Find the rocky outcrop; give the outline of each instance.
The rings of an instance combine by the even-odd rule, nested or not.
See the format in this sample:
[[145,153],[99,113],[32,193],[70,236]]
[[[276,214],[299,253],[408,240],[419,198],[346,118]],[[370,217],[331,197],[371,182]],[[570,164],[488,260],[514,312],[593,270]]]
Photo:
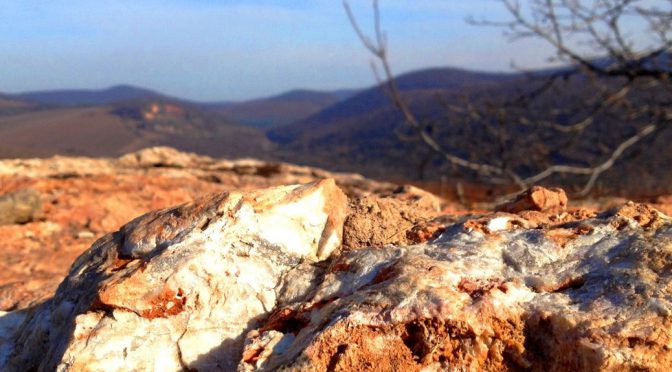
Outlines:
[[349,195],[363,195],[376,191],[390,191],[398,186],[390,183],[373,181],[358,174],[330,172],[322,169],[279,162],[270,162],[254,159],[218,159],[191,153],[186,153],[167,147],[152,147],[125,155],[118,158],[96,158],[56,156],[46,159],[20,159],[0,160],[0,179],[8,176],[7,183],[11,185],[19,180],[48,178],[54,180],[90,178],[113,175],[114,176],[143,175],[155,177],[186,178],[202,181],[231,188],[251,190],[257,188],[275,186],[283,184],[305,183],[319,179],[332,178]]
[[[9,203],[0,195],[0,310],[13,310],[29,307],[52,296],[74,260],[105,233],[119,229],[123,224],[137,216],[150,211],[192,201],[204,195],[239,190],[252,190],[281,185],[306,183],[332,177],[349,196],[356,197],[393,190],[396,185],[370,180],[356,174],[334,173],[315,168],[247,159],[232,160],[211,158],[164,147],[154,147],[115,158],[55,157],[47,159],[26,159],[0,160],[0,194],[31,195],[23,205],[34,206],[41,204],[41,209],[32,214],[26,209],[17,210],[14,196]],[[11,224],[2,224],[8,214]]]
[[132,221],[116,233],[105,236],[75,262],[54,298],[35,310],[27,319],[12,342],[11,355],[4,355],[4,370],[111,370],[178,370],[182,369],[233,370],[239,362],[244,334],[259,323],[278,303],[292,299],[304,283],[289,281],[299,266],[327,259],[340,245],[347,200],[344,194],[329,180],[301,186],[278,187],[258,192],[220,194],[174,208],[150,213]]
[[436,240],[421,245],[352,251],[333,260],[325,271],[324,278],[312,291],[307,300],[276,309],[264,325],[248,333],[240,369],[248,370],[272,370],[282,367],[292,370],[358,370],[372,366],[382,370],[536,370],[541,371],[590,370],[666,370],[672,363],[672,305],[669,289],[672,284],[672,224],[669,218],[647,207],[632,204],[588,219],[566,218],[569,222],[543,227],[534,223],[526,226],[520,216],[501,214],[491,215],[480,220],[488,229],[474,229],[471,219],[451,226]]
[[53,299],[25,313],[8,313],[0,317],[0,362],[3,370],[223,370],[480,370],[664,370],[672,364],[672,220],[648,206],[633,203],[599,214],[559,211],[529,219],[529,211],[468,216],[444,225],[441,235],[417,245],[388,245],[343,251],[341,244],[347,201],[331,180],[300,186],[289,186],[245,193],[218,194],[189,204],[144,215],[103,238],[77,260]]

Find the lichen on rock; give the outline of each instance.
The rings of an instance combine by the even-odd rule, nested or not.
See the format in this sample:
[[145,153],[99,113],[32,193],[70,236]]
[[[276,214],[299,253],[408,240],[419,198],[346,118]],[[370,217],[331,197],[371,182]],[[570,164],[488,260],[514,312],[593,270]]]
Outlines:
[[32,189],[27,188],[1,195],[0,196],[0,225],[15,224],[20,224],[29,222],[35,219],[38,214],[41,207],[41,202],[39,193]]

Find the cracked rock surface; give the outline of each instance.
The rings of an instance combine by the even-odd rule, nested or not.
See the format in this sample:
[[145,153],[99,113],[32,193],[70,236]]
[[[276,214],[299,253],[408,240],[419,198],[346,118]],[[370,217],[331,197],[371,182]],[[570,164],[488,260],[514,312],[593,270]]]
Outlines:
[[259,371],[284,369],[302,371],[337,370],[343,371],[534,370],[538,371],[651,370],[667,371],[672,362],[672,220],[648,206],[631,203],[603,213],[566,212],[564,206],[551,212],[524,210],[448,219],[427,242],[411,245],[381,243],[371,248],[341,249],[348,200],[330,179],[299,186],[286,186],[251,192],[219,194],[184,205],[146,214],[99,240],[75,262],[54,298],[30,310],[0,314],[0,370],[222,370]]
[[307,299],[276,309],[264,325],[248,333],[239,370],[274,370],[281,367],[291,370],[523,370],[552,371],[637,370],[668,370],[672,362],[672,225],[669,218],[644,205],[628,204],[622,208],[585,219],[560,214],[553,225],[538,224],[515,215],[500,213],[452,225],[437,239],[420,245],[351,251],[338,257],[331,262],[321,283],[314,288]]

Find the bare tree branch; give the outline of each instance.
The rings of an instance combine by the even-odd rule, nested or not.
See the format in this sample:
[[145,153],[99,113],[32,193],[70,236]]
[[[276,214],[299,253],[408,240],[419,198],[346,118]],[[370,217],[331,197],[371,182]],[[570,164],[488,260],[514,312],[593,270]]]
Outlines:
[[[358,37],[377,62],[372,64],[377,80],[385,93],[420,140],[449,164],[468,170],[492,183],[510,182],[523,189],[558,174],[587,176],[580,195],[586,195],[592,190],[600,176],[616,164],[628,150],[656,132],[669,127],[672,116],[672,102],[658,99],[646,101],[640,97],[644,93],[665,97],[655,92],[672,91],[670,82],[672,53],[672,0],[668,0],[671,10],[665,11],[652,6],[645,6],[641,0],[529,0],[529,6],[525,9],[518,0],[500,0],[512,17],[511,21],[501,22],[469,20],[474,24],[503,27],[511,38],[539,38],[554,47],[558,60],[571,62],[573,66],[543,76],[540,84],[529,84],[521,94],[499,102],[479,103],[466,95],[459,105],[441,97],[440,101],[454,119],[455,114],[463,124],[476,123],[480,129],[472,141],[489,141],[490,145],[477,149],[488,161],[479,161],[479,157],[465,158],[447,150],[434,133],[430,133],[403,97],[390,67],[386,36],[382,30],[378,1],[372,0],[374,15],[374,37],[369,37],[363,31],[347,1],[343,2],[348,17]],[[604,154],[573,162],[588,165],[577,166],[568,162],[552,163],[544,140],[562,134],[567,135],[566,142],[558,142],[567,146],[587,141],[581,134],[590,126],[601,125],[608,116],[625,123],[636,133],[621,139],[622,133],[604,133],[594,145]],[[638,47],[621,28],[625,17],[638,17],[647,23],[658,42]],[[568,89],[572,83],[581,85],[578,91],[586,97],[570,97],[574,106],[561,101],[555,109],[542,106],[532,109],[541,96],[555,98],[557,88]],[[531,152],[513,155],[511,140],[520,126],[536,129],[526,139]],[[583,45],[604,55],[587,54],[577,39],[585,41]],[[539,112],[545,113],[549,118],[539,118]],[[637,97],[637,103],[630,102],[633,97]],[[545,105],[552,101],[546,98]]]
[[523,182],[528,185],[535,184],[547,178],[556,173],[564,173],[586,175],[591,176],[579,195],[583,196],[587,195],[590,191],[598,177],[605,171],[611,168],[619,157],[630,147],[649,135],[657,129],[656,125],[650,124],[633,136],[618,145],[609,158],[597,166],[589,167],[580,167],[564,165],[554,165],[535,175],[524,179]]
[[403,115],[406,123],[416,131],[424,143],[450,163],[469,169],[476,172],[491,176],[503,175],[502,170],[492,165],[472,162],[444,151],[437,141],[425,132],[423,127],[402,98],[388,60],[386,47],[380,26],[379,16],[378,1],[373,0],[374,16],[376,26],[375,29],[377,44],[373,43],[370,38],[366,36],[360,27],[347,1],[343,2],[348,17],[359,38],[364,45],[379,61],[382,67],[385,77],[385,84],[387,89],[387,93],[391,99],[394,105]]

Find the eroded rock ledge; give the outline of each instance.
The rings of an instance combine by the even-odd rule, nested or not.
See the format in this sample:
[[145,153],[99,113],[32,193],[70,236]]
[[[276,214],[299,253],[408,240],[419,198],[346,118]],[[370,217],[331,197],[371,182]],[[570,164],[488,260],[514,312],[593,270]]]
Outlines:
[[52,300],[23,313],[5,313],[0,319],[0,362],[3,370],[234,370],[245,371],[286,369],[291,370],[599,370],[642,369],[665,370],[672,362],[672,223],[669,218],[644,205],[632,204],[598,214],[565,211],[565,201],[551,211],[517,209],[475,217],[427,221],[436,234],[425,234],[429,241],[414,245],[352,246],[340,249],[348,201],[331,180],[299,186],[288,186],[246,193],[220,194],[189,204],[144,215],[96,242],[74,265]]

